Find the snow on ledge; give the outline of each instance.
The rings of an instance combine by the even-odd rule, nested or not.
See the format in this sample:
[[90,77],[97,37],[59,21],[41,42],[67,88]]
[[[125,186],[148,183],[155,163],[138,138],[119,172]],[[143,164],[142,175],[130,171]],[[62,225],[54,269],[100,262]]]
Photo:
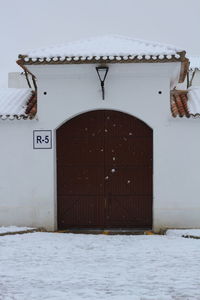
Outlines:
[[167,230],[166,233],[167,236],[178,237],[190,236],[195,237],[199,237],[200,239],[200,229],[169,229],[171,230]]
[[27,104],[30,99],[32,95],[32,90],[27,88],[0,88],[0,117],[3,119],[9,118],[10,119],[14,119],[16,115],[17,116],[26,116],[26,112]]
[[191,86],[188,90],[188,105],[189,113],[193,115],[195,115],[200,114],[200,86]]
[[25,231],[33,230],[36,228],[24,227],[12,226],[9,226],[5,227],[0,227],[0,234],[16,232],[20,232]]

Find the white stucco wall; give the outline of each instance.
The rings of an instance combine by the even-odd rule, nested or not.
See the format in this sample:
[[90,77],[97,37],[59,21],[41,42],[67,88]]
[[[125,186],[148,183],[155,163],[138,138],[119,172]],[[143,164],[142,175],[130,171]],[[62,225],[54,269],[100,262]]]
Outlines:
[[193,81],[192,85],[196,86],[200,86],[200,70],[196,70],[196,71]]
[[[1,148],[0,189],[1,193],[0,202],[0,225],[20,225],[44,227],[50,230],[55,230],[57,225],[56,204],[56,154],[55,131],[62,123],[83,112],[99,109],[113,109],[128,113],[141,119],[154,129],[154,175],[153,216],[154,230],[158,231],[165,228],[200,228],[200,203],[199,199],[200,187],[198,180],[199,172],[198,166],[200,162],[199,119],[175,119],[171,117],[169,96],[170,90],[170,78],[176,78],[180,68],[179,63],[168,63],[166,64],[114,64],[109,66],[109,72],[105,84],[105,102],[101,97],[100,83],[94,65],[44,66],[31,66],[30,70],[36,75],[38,84],[38,115],[36,120],[22,121],[0,121]],[[33,130],[42,130],[49,129],[53,131],[53,149],[33,150]],[[157,93],[162,90],[162,94]]]
[[[24,72],[18,73],[20,72],[12,72],[8,73],[8,87],[11,88],[27,88],[29,87],[25,76]],[[30,74],[28,77],[30,81],[31,85],[32,83]]]
[[54,182],[51,174],[55,173],[53,164],[48,162],[53,160],[53,150],[33,150],[33,140],[32,133],[34,129],[38,127],[38,121],[0,121],[1,133],[1,147],[0,190],[1,194],[0,201],[0,225],[13,225],[11,224],[22,226],[26,224],[27,226],[46,227],[49,229],[54,229],[54,199],[51,194],[54,193]]

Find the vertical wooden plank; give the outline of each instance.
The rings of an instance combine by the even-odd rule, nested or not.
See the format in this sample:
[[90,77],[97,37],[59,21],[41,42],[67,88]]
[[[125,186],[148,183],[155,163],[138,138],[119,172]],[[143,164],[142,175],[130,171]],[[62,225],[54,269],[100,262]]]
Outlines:
[[134,117],[117,111],[102,110],[98,111],[94,111],[78,116],[62,125],[57,131],[57,167],[58,205],[58,223],[59,229],[74,228],[150,228],[152,225],[152,196],[153,153],[153,132],[145,123]]

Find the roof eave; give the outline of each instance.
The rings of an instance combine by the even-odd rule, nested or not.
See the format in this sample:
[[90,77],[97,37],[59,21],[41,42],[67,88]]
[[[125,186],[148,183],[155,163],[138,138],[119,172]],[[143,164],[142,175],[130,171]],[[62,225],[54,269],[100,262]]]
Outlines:
[[149,63],[156,62],[154,63],[160,62],[158,63],[167,62],[175,62],[182,61],[185,56],[186,51],[181,51],[183,52],[177,52],[176,54],[172,55],[147,55],[149,54],[143,55],[134,55],[120,56],[88,56],[84,57],[80,56],[64,57],[64,58],[59,56],[55,57],[47,58],[48,57],[40,58],[30,58],[26,55],[19,55],[18,58],[17,63],[22,66],[29,65],[63,64],[83,64],[106,63],[146,63],[151,62]]
[[113,56],[112,59],[108,56],[94,57],[96,56],[90,57],[77,57],[75,56],[62,58],[64,57],[40,58],[33,58],[35,59],[30,58],[26,55],[19,55],[19,59],[17,60],[17,64],[30,73],[34,76],[28,69],[26,66],[33,65],[63,65],[70,64],[68,65],[75,64],[99,64],[122,63],[162,63],[177,62],[181,62],[181,67],[179,79],[179,83],[185,82],[184,81],[189,68],[189,59],[185,57],[186,53],[184,50],[173,55],[141,55],[143,56],[138,55],[133,57],[132,55],[126,56]]
[[183,83],[185,80],[187,74],[189,70],[189,67],[190,63],[188,58],[185,57],[186,53],[187,52],[183,51],[179,53],[180,55],[181,67],[179,79],[179,83]]
[[13,114],[8,114],[6,115],[0,115],[0,119],[3,120],[29,120],[27,119],[31,120],[34,119],[34,116],[30,116],[25,114],[18,115],[18,114],[11,115]]

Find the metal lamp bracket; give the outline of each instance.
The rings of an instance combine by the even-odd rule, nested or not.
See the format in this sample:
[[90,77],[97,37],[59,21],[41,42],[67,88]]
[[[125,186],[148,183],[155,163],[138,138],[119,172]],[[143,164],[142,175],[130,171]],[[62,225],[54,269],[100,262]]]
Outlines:
[[104,84],[109,68],[106,66],[98,66],[100,67],[96,67],[96,70],[100,81],[102,92],[102,100],[106,99],[105,98],[105,95]]

